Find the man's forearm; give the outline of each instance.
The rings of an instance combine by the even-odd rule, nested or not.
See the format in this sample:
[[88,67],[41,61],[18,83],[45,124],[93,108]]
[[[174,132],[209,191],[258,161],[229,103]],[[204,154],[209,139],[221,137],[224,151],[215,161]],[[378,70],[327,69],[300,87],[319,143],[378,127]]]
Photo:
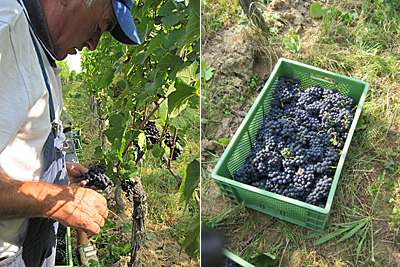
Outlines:
[[3,170],[0,170],[0,219],[4,220],[35,217],[44,217],[54,204],[54,196],[58,194],[62,189],[61,187],[54,185],[45,183],[20,181],[12,179],[5,174]]
[[6,175],[0,167],[0,220],[6,220],[22,218],[41,217],[48,217],[54,219],[67,226],[85,231],[91,234],[95,234],[99,233],[100,229],[104,224],[104,219],[108,214],[107,204],[106,200],[103,196],[91,189],[74,186],[61,186],[45,183],[20,181],[12,179]]

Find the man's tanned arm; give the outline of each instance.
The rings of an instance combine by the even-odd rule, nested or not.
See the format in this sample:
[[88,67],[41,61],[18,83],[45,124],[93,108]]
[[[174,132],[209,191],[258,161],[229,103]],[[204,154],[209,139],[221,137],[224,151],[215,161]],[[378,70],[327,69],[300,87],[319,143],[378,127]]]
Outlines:
[[51,184],[39,182],[28,182],[11,179],[0,167],[0,219],[6,220],[22,218],[41,217],[46,217],[54,219],[67,226],[74,228],[81,229],[90,234],[97,234],[104,223],[104,219],[108,214],[107,204],[105,198],[93,190],[85,188],[72,186],[59,186]]

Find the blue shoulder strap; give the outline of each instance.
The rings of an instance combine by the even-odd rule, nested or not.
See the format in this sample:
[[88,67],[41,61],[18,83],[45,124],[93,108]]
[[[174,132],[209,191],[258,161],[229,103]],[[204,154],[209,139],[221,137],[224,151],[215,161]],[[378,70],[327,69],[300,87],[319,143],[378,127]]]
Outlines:
[[53,101],[52,96],[49,84],[48,79],[43,62],[38,46],[36,41],[31,31],[31,29],[29,32],[35,48],[41,68],[42,72],[45,81],[46,87],[49,95],[49,99],[50,117],[52,123],[55,119]]

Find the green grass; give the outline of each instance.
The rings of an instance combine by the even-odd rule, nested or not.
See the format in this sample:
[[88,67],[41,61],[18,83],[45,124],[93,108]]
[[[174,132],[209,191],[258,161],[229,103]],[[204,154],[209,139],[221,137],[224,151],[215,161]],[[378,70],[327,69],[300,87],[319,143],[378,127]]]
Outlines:
[[220,1],[214,0],[201,0],[202,12],[202,17],[201,21],[202,31],[202,42],[206,41],[210,38],[215,37],[217,32],[224,27],[229,27],[239,22],[239,16],[242,12],[240,6],[236,0],[224,0]]
[[81,133],[82,137],[82,141],[83,161],[79,163],[85,166],[90,166],[96,164],[93,158],[94,148],[90,143],[94,140],[99,140],[99,131],[97,121],[97,117],[93,113],[93,112],[90,108],[89,101],[89,97],[87,92],[82,82],[78,81],[74,83],[69,83],[63,84],[63,96],[64,104],[67,110],[69,115],[73,118],[73,129],[82,129]]
[[[399,71],[400,47],[400,16],[398,2],[389,0],[373,1],[358,1],[360,2],[333,1],[330,6],[323,6],[330,11],[329,15],[318,19],[318,28],[311,32],[304,31],[300,36],[301,48],[298,53],[289,53],[279,39],[252,34],[251,28],[246,38],[256,42],[259,56],[267,62],[271,54],[267,44],[271,44],[285,57],[368,82],[370,87],[363,111],[363,116],[365,129],[356,131],[349,149],[336,192],[325,232],[310,239],[302,239],[313,232],[299,226],[279,220],[260,232],[260,228],[268,224],[271,217],[231,203],[223,198],[215,184],[210,179],[210,173],[216,162],[210,159],[205,165],[208,171],[203,179],[203,190],[215,191],[216,205],[210,197],[203,200],[204,210],[202,222],[217,229],[222,229],[230,235],[228,249],[248,260],[258,249],[267,252],[276,247],[278,262],[276,266],[398,266],[397,250],[393,242],[398,236],[400,222],[399,173],[400,147],[399,143],[400,131],[399,96],[400,92]],[[347,22],[343,16],[344,12],[357,13],[359,18]],[[217,113],[213,106],[203,107]],[[339,231],[344,231],[335,237],[328,238]],[[247,245],[249,238],[254,236],[252,243]],[[323,244],[313,245],[322,238]],[[214,93],[211,88],[208,94]],[[213,136],[211,131],[207,136]],[[239,209],[237,213],[232,210]]]

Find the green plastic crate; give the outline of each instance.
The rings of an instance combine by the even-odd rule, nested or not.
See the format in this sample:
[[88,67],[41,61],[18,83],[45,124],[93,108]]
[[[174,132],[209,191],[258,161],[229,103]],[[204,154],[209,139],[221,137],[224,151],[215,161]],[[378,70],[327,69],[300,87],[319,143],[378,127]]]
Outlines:
[[78,160],[78,162],[82,162],[83,158],[83,151],[81,143],[79,139],[74,139],[75,152],[77,156]]
[[71,130],[73,135],[73,139],[76,140],[78,140],[81,144],[82,142],[81,129],[74,129],[72,130]]
[[67,227],[66,240],[67,247],[66,245],[67,253],[67,261],[66,265],[57,265],[54,267],[72,267],[73,265],[72,251],[71,240],[70,227]]
[[244,267],[256,267],[252,264],[251,264],[238,256],[228,250],[224,249],[223,252],[224,255],[228,258],[240,265]]
[[[366,82],[355,79],[294,61],[282,58],[278,62],[261,92],[233,137],[217,164],[211,175],[223,194],[228,197],[253,209],[316,231],[323,230],[325,226],[331,207],[337,185],[353,134],[355,130],[369,86]],[[305,89],[313,85],[319,85],[325,89],[337,89],[340,94],[351,97],[358,106],[340,158],[328,197],[326,207],[322,208],[300,201],[264,190],[233,180],[233,172],[240,169],[252,148],[258,128],[262,125],[264,116],[269,113],[272,94],[279,78],[296,78],[300,80],[300,88]]]

